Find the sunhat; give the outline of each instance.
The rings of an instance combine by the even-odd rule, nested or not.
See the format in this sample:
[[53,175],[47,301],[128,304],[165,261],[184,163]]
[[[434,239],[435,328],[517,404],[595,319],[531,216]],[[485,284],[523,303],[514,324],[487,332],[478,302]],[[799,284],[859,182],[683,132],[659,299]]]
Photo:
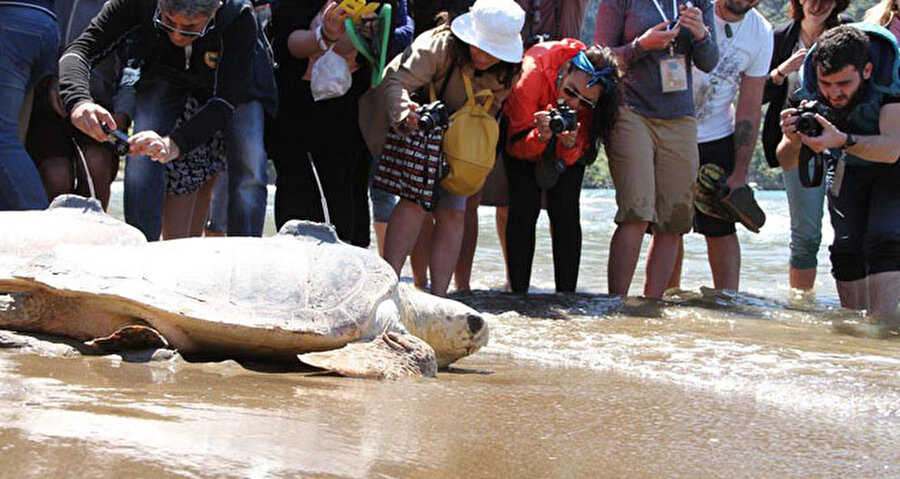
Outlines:
[[454,19],[451,24],[451,31],[460,39],[466,43],[472,45],[505,62],[516,63],[521,62],[524,48],[521,37],[521,31],[524,25],[525,13],[519,5],[513,0],[477,0],[472,6],[468,12]]

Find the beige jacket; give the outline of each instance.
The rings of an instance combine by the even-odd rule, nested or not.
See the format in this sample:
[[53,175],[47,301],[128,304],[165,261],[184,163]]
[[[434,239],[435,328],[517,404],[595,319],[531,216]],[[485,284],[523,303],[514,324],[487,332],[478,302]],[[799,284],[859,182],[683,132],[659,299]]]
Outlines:
[[[359,100],[359,124],[369,150],[376,157],[380,156],[389,128],[404,120],[409,113],[410,94],[432,82],[438,93],[451,66],[451,48],[454,40],[449,28],[440,27],[423,33],[415,39],[411,46],[391,61],[385,69],[385,78],[379,87],[368,90]],[[464,71],[473,81],[474,92],[489,88],[495,95],[490,111],[493,116],[497,114],[509,90],[498,79],[494,73],[475,76],[474,66],[469,64],[454,69],[442,99],[451,112],[457,110],[466,103],[467,97],[462,77]]]

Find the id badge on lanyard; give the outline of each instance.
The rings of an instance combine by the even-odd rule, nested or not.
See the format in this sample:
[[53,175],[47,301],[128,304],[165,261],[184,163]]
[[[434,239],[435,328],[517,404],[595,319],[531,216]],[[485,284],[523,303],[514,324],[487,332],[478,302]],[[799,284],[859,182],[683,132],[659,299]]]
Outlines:
[[660,59],[660,69],[662,89],[663,93],[679,92],[687,90],[688,86],[686,59],[684,55],[678,54],[674,54],[674,48],[670,46],[668,54]]
[[[659,64],[662,92],[667,93],[686,91],[688,87],[686,55],[675,54],[673,44],[668,47],[668,53],[661,58]],[[670,22],[658,0],[652,0],[664,21]],[[678,11],[676,0],[673,0],[673,15],[677,18]]]

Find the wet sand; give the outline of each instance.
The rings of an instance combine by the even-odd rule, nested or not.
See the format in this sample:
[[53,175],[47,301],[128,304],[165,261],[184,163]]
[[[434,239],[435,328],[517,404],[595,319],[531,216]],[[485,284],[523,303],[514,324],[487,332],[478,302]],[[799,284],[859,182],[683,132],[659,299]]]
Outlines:
[[0,476],[13,477],[484,477],[888,477],[900,474],[900,423],[879,418],[867,422],[774,407],[764,403],[614,374],[574,368],[544,367],[492,353],[477,354],[435,379],[394,382],[255,372],[231,362],[199,364],[178,360],[149,363],[129,363],[106,357],[58,358],[0,350]]

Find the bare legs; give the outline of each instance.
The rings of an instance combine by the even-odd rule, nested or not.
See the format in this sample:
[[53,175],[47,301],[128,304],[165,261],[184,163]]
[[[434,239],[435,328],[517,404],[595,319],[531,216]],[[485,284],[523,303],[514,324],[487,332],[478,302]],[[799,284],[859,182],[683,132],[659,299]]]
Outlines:
[[[437,210],[434,214],[435,225],[429,248],[429,259],[431,275],[431,293],[440,296],[446,296],[452,274],[457,262],[462,241],[464,212],[451,209]],[[413,251],[423,226],[427,219],[427,213],[418,205],[402,198],[394,210],[387,228],[385,239],[385,259],[394,269],[399,277],[408,254]]]
[[179,195],[165,195],[163,202],[163,213],[162,234],[164,239],[168,240],[180,238],[203,236],[212,193],[215,183],[215,176],[209,180],[198,190],[191,194]]
[[477,243],[478,237],[478,215],[477,211],[481,201],[481,195],[477,194],[467,199],[464,221],[464,230],[459,258],[455,268],[454,279],[456,290],[460,292],[469,292],[471,288],[470,280]]
[[[627,296],[640,253],[642,241],[648,225],[648,222],[626,222],[618,225],[611,241],[608,265],[608,284],[609,294],[623,296]],[[679,235],[675,233],[653,233],[647,259],[647,275],[644,286],[644,296],[650,298],[661,298],[672,275],[678,254]]]
[[797,289],[806,291],[814,289],[815,280],[817,271],[815,267],[813,268],[798,269],[790,266],[789,275],[789,281],[791,289]]
[[648,222],[630,222],[618,224],[611,240],[608,264],[608,290],[611,295],[627,296],[637,263],[640,252],[643,236],[647,228]]
[[714,287],[717,289],[725,289],[734,291],[738,291],[741,262],[741,254],[740,245],[736,234],[732,234],[722,237],[706,237],[708,257],[709,264],[712,272]]

